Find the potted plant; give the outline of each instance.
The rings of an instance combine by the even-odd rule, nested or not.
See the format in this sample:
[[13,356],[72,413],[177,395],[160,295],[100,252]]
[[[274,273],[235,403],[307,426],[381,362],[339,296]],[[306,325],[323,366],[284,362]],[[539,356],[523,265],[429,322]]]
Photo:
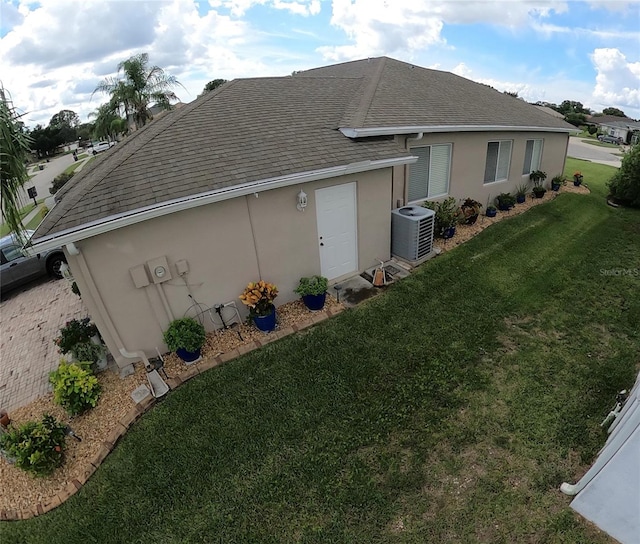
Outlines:
[[464,224],[470,225],[475,224],[479,215],[482,204],[477,201],[470,198],[466,198],[460,207],[463,216],[463,220]]
[[536,171],[532,171],[529,175],[530,180],[533,182],[534,186],[541,186],[544,181],[545,179],[546,181],[547,176],[546,172],[539,170],[534,170]]
[[306,307],[310,310],[314,311],[321,310],[324,306],[326,299],[328,284],[328,279],[319,275],[315,275],[311,277],[302,277],[297,288],[295,290],[296,293],[301,296]]
[[514,206],[516,202],[516,198],[509,193],[500,193],[496,198],[496,202],[498,209],[502,211],[506,211],[510,209]]
[[542,198],[546,192],[546,190],[542,184],[547,177],[547,174],[543,171],[537,170],[530,173],[530,179],[534,185],[532,191],[536,198]]
[[515,195],[516,197],[516,202],[520,204],[525,203],[526,199],[527,190],[527,186],[523,184],[522,184],[516,187]]
[[488,205],[486,209],[486,216],[489,217],[495,217],[497,214],[497,209],[495,206],[491,205]]
[[189,317],[185,317],[173,320],[163,335],[164,342],[171,351],[175,351],[178,356],[186,363],[192,363],[197,361],[200,357],[201,353],[201,349],[205,342],[206,334],[203,325],[194,319]]
[[435,233],[439,236],[446,239],[455,236],[455,226],[463,217],[461,209],[457,204],[454,197],[449,197],[441,202],[425,202],[423,206],[435,211]]
[[573,176],[574,182],[574,186],[580,186],[583,180],[583,176],[580,171],[576,171]]
[[276,323],[276,310],[273,302],[278,294],[278,290],[276,286],[261,279],[259,282],[252,282],[248,284],[240,298],[243,304],[249,307],[250,316],[257,328],[265,332],[269,332],[275,329]]
[[552,178],[551,183],[551,187],[553,191],[557,192],[564,183],[564,179],[559,175],[557,175]]

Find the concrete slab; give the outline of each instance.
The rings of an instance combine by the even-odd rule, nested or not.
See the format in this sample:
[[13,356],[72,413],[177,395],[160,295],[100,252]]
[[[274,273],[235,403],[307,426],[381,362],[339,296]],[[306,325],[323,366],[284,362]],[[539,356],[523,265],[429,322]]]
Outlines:
[[137,405],[139,403],[147,397],[151,395],[151,392],[148,387],[144,383],[138,387],[131,393],[131,397]]
[[376,288],[368,281],[360,276],[355,276],[337,284],[332,287],[333,294],[338,293],[337,298],[347,307],[353,307],[367,299],[381,292],[380,288]]

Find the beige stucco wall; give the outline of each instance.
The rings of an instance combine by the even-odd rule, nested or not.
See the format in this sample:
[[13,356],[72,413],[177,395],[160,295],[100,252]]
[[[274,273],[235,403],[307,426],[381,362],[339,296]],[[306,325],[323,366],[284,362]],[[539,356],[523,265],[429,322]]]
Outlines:
[[[374,265],[378,257],[388,259],[390,249],[390,222],[392,169],[380,170],[276,189],[212,204],[168,215],[116,230],[76,243],[82,255],[69,255],[69,264],[82,293],[83,299],[113,355],[121,366],[130,362],[119,355],[120,342],[129,351],[143,349],[148,356],[154,356],[156,346],[162,352],[166,350],[162,340],[162,332],[173,318],[182,317],[192,303],[189,291],[198,302],[208,305],[236,301],[241,312],[245,311],[238,297],[248,282],[262,278],[276,284],[280,290],[277,305],[298,298],[293,291],[300,277],[321,273],[314,193],[316,189],[352,182],[356,182],[358,273]],[[172,279],[160,284],[136,289],[129,270],[163,255],[167,258]],[[303,213],[296,209],[296,196],[301,188],[308,194],[308,206]],[[189,272],[185,277],[178,276],[174,263],[181,260],[188,261]],[[117,329],[113,334],[108,325],[109,318]],[[95,285],[94,293],[89,277]]]
[[[470,197],[486,205],[489,198],[494,199],[499,193],[515,191],[516,186],[529,183],[528,175],[522,175],[526,144],[528,139],[543,139],[543,149],[540,169],[548,174],[547,185],[552,177],[563,172],[569,136],[563,133],[519,132],[470,132],[466,133],[451,133],[425,134],[421,140],[408,140],[408,148],[426,145],[451,143],[452,148],[449,195],[459,200]],[[484,184],[484,176],[488,141],[512,140],[512,150],[509,175],[508,180],[488,184]],[[395,207],[398,199],[405,199],[407,194],[406,183],[411,165],[406,167],[406,176],[395,176],[393,193]]]

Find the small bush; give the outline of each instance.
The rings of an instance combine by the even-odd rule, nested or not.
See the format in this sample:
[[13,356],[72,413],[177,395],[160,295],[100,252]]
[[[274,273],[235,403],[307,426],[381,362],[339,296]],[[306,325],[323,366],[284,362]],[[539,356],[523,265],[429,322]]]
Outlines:
[[104,348],[102,345],[96,344],[91,341],[76,344],[71,348],[71,352],[74,358],[78,361],[86,361],[94,363],[98,362],[104,353]]
[[608,186],[610,191],[610,196],[617,202],[628,206],[640,208],[640,144],[636,144],[632,148],[623,158],[621,166],[609,182]]
[[49,474],[62,463],[65,443],[65,432],[66,426],[49,415],[44,415],[40,422],[27,422],[16,429],[12,428],[6,434],[0,435],[0,447],[11,457],[15,458],[16,466],[30,473],[41,476]]
[[74,173],[75,172],[65,173],[64,172],[54,178],[52,185],[49,190],[52,195],[56,193],[60,189],[73,177]]
[[75,345],[79,343],[88,342],[90,338],[98,333],[97,327],[90,323],[89,317],[81,320],[74,319],[67,321],[64,327],[60,329],[60,336],[54,339],[54,343],[58,346],[59,351],[64,354],[70,352]]
[[50,373],[49,380],[53,386],[54,392],[54,402],[65,408],[70,415],[77,415],[92,407],[96,406],[100,393],[100,386],[97,379],[90,370],[91,362],[66,363],[62,360],[57,370]]

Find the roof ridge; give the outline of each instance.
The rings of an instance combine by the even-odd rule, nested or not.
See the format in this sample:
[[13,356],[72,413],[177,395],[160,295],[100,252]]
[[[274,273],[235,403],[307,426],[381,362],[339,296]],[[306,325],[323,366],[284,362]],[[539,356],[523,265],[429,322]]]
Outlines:
[[372,76],[366,85],[360,101],[359,106],[356,110],[351,120],[352,127],[361,127],[364,123],[368,112],[371,106],[379,83],[386,64],[387,57],[382,56],[375,59],[378,65],[375,69]]

